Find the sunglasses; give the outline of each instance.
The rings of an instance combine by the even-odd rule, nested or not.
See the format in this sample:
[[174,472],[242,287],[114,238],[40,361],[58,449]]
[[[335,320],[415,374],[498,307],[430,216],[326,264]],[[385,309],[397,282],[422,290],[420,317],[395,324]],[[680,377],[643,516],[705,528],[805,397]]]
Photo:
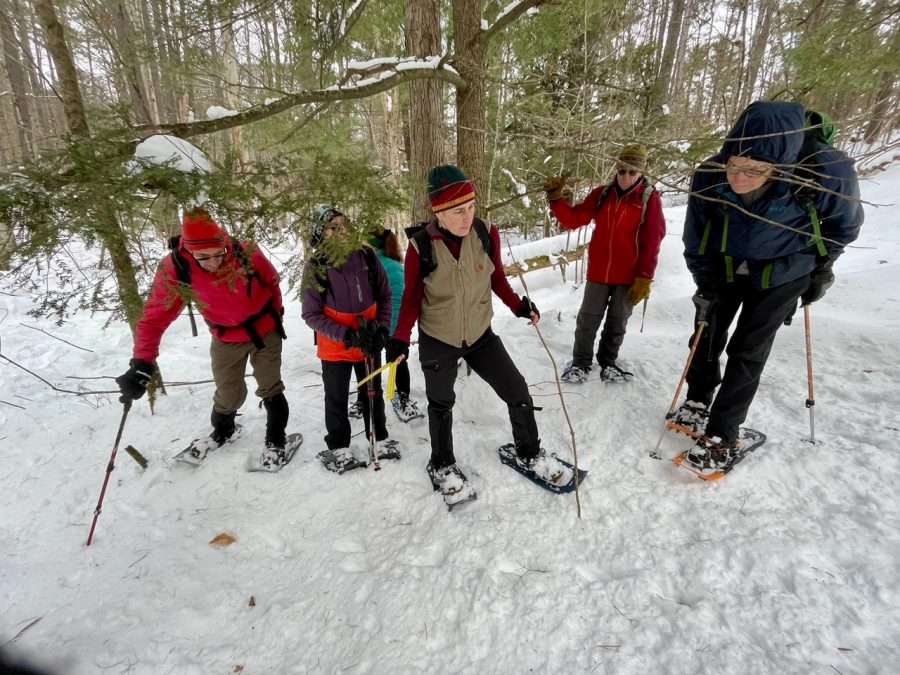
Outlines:
[[227,251],[224,248],[221,252],[213,254],[205,255],[198,255],[192,254],[193,258],[199,263],[222,258],[225,256]]
[[627,169],[621,168],[623,169],[618,169],[617,173],[619,176],[623,176],[627,175],[634,176],[640,174],[640,171],[633,169]]

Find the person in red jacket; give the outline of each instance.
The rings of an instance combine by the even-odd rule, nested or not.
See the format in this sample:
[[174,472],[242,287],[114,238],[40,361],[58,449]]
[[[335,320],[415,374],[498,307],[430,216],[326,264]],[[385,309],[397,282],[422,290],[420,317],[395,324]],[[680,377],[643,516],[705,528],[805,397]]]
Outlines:
[[626,145],[618,156],[614,181],[593,190],[582,203],[571,205],[566,198],[565,178],[560,177],[548,179],[545,183],[550,208],[564,230],[575,229],[594,221],[595,227],[589,246],[586,288],[577,318],[572,360],[561,377],[565,382],[583,383],[591,370],[596,333],[606,316],[596,357],[601,369],[601,380],[619,382],[630,380],[633,375],[616,364],[619,352],[634,305],[648,298],[662,239],[665,234],[665,223],[659,195],[643,176],[648,152],[642,145]]
[[186,297],[192,299],[209,326],[212,336],[210,352],[215,388],[211,418],[213,429],[208,439],[198,439],[192,446],[193,456],[201,460],[208,451],[224,444],[236,432],[235,415],[246,399],[245,371],[249,359],[257,385],[256,393],[262,400],[267,412],[266,448],[260,460],[264,467],[282,463],[284,456],[289,409],[281,374],[282,341],[285,337],[281,318],[284,312],[278,274],[272,265],[252,243],[240,243],[228,236],[204,209],[195,209],[184,216],[181,235],[174,245],[173,252],[162,261],[143,312],[135,330],[133,356],[128,371],[117,379],[124,401],[142,397],[155,369],[162,335],[183,309]]

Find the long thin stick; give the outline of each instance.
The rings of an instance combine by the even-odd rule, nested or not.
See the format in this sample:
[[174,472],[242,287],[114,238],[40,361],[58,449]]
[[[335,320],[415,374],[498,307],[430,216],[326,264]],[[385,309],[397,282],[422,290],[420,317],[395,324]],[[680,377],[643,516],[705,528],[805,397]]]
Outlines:
[[[573,458],[577,515],[578,519],[581,519],[581,509],[579,483],[580,485],[577,448],[574,429],[569,416],[562,390],[557,365],[555,360],[537,324],[532,324],[552,364],[559,397],[561,402],[562,408],[570,433],[573,454]],[[522,284],[526,294],[530,297],[527,284],[521,271],[518,274],[519,279]]]
[[91,545],[94,532],[101,510],[103,501],[108,484],[110,476],[115,467],[114,463],[126,420],[132,404],[131,398],[123,400],[123,410],[114,445],[107,468],[103,483],[86,544],[87,547]]
[[[707,321],[699,321],[695,331],[690,352],[684,367],[673,397],[672,401],[666,414],[666,418],[672,415],[675,411],[682,387],[694,358],[704,329],[707,325]],[[666,431],[665,426],[659,436],[655,449],[648,454],[652,459],[662,459],[659,450]]]
[[805,334],[806,354],[808,389],[808,397],[805,404],[809,411],[810,433],[810,442],[815,445],[814,416],[814,408],[815,404],[813,380],[812,344],[811,325],[811,312],[809,304],[803,305]]
[[81,350],[93,353],[95,351],[88,348],[82,347],[69,341],[52,334],[45,330],[37,327],[28,325],[21,322],[20,321],[20,325],[27,328],[40,332],[50,337],[65,343],[71,346]]

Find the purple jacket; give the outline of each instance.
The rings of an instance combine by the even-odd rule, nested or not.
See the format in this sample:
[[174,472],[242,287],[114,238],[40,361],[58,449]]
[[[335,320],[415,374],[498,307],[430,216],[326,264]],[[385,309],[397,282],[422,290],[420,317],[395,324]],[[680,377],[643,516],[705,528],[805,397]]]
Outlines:
[[[373,268],[370,272],[368,256],[361,251],[352,252],[342,267],[327,267],[327,283],[307,281],[302,293],[302,318],[314,331],[336,342],[342,342],[349,327],[355,324],[355,317],[370,313],[372,306],[376,306],[375,317],[379,324],[390,327],[392,303],[390,287],[384,268],[373,253],[370,257]],[[314,279],[311,266],[318,264],[313,257],[307,264],[304,274],[304,280]],[[327,286],[324,294],[317,286]],[[375,280],[377,288],[373,288],[370,279]]]

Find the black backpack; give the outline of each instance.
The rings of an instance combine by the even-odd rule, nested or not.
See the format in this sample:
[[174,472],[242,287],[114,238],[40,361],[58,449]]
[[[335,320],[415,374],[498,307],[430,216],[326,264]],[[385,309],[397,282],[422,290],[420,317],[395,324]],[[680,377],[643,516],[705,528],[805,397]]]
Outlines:
[[[427,229],[428,222],[407,228],[406,228],[405,232],[410,239],[415,241],[419,255],[420,265],[420,274],[423,279],[429,275],[438,267],[434,259],[432,241]],[[473,227],[487,256],[493,261],[493,245],[487,225],[481,219],[475,218]]]

